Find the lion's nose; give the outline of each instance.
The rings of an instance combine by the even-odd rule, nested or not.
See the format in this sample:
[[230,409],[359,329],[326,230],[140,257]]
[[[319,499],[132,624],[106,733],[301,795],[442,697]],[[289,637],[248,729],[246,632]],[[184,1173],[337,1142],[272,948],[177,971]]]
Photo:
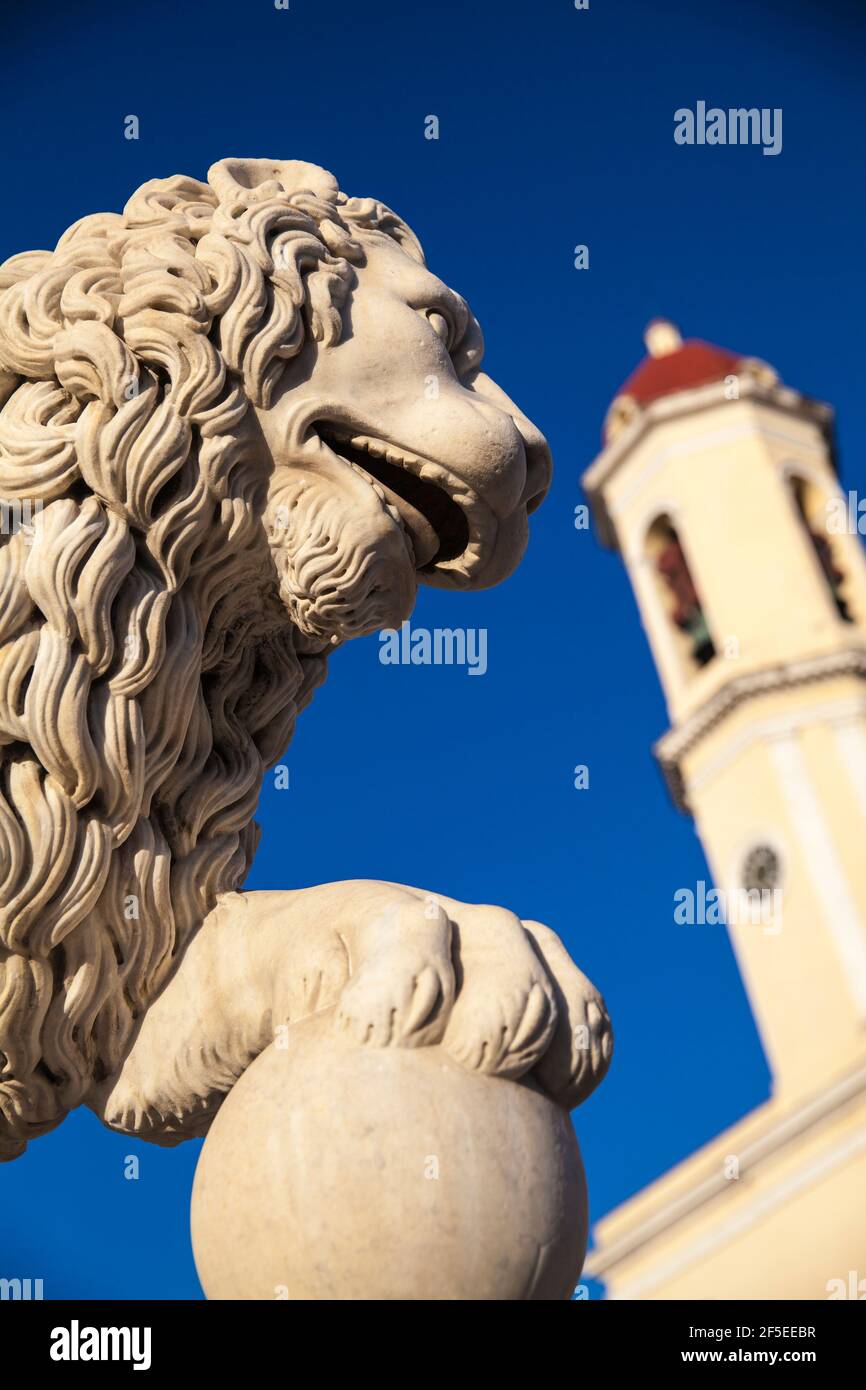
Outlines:
[[507,417],[519,435],[523,446],[526,472],[523,489],[516,503],[517,508],[525,504],[528,513],[534,511],[542,502],[549,488],[552,474],[552,461],[549,447],[544,436],[499,386],[480,370],[474,378],[471,390],[492,404]]
[[517,418],[516,424],[524,440],[526,463],[526,480],[521,500],[530,515],[542,503],[549,489],[552,476],[552,459],[549,447],[545,438],[536,428],[522,418]]

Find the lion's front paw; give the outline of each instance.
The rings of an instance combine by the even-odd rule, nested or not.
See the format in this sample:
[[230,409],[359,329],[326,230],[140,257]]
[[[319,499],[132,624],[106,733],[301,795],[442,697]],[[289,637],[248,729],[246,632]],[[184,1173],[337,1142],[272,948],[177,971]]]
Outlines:
[[508,990],[505,981],[498,981],[490,980],[491,995],[476,999],[470,1008],[456,1006],[446,1032],[445,1045],[449,1053],[467,1069],[507,1077],[519,1077],[532,1068],[543,1053],[551,1037],[556,1015],[554,1002],[547,985],[540,980]]
[[603,1079],[609,1067],[613,1049],[613,1032],[603,998],[583,973],[575,966],[556,933],[541,923],[527,921],[524,925],[548,971],[557,1001],[559,1021],[549,1047],[537,1066],[535,1075],[550,1095],[568,1110],[583,1102]]
[[396,950],[366,961],[343,989],[335,1014],[335,1027],[362,1045],[411,1047],[434,1044],[441,1040],[455,991],[454,975],[450,959],[446,953],[432,951],[421,954]]
[[543,966],[531,947],[519,919],[504,909],[476,906],[464,908],[459,925],[459,949],[462,978],[459,991],[445,1034],[444,1046],[455,1059],[469,1069],[516,1079],[532,1068],[544,1054],[556,1026],[557,1010],[552,988]]

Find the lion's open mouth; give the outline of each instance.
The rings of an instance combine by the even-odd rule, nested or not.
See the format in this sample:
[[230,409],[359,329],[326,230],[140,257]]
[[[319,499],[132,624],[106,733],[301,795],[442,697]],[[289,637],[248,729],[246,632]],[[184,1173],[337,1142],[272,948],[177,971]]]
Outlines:
[[472,533],[467,509],[477,507],[477,498],[444,468],[427,460],[420,459],[388,443],[360,434],[344,433],[329,423],[318,421],[315,428],[324,444],[354,469],[368,475],[383,500],[396,509],[413,546],[417,569],[427,571],[463,556],[469,547]]

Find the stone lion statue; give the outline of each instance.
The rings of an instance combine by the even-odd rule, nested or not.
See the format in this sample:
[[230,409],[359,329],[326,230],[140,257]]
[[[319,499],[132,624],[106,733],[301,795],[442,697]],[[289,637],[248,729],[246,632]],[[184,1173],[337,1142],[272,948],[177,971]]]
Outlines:
[[575,1105],[602,1079],[612,1042],[603,1002],[549,929],[506,912],[386,883],[342,883],[296,892],[242,893],[259,834],[253,816],[264,774],[281,756],[336,644],[406,619],[420,583],[469,589],[494,584],[511,573],[526,545],[527,517],[547,491],[550,467],[545,439],[481,370],[482,334],[465,301],[429,272],[412,231],[379,201],[344,196],[329,172],[299,161],[222,159],[203,182],[179,176],[144,183],[121,212],[82,217],[48,250],[17,254],[0,267],[0,680],[0,1158],[12,1158],[83,1102],[112,1127],[164,1144],[205,1132],[227,1092],[284,1024],[332,1008],[334,1026],[366,1048],[441,1046],[465,1068],[511,1078],[527,1075],[563,1106]]

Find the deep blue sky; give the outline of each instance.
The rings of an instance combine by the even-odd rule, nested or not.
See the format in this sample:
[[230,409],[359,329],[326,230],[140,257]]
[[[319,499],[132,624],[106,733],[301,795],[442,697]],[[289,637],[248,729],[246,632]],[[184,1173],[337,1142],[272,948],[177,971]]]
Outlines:
[[[395,207],[418,232],[434,271],[467,296],[487,333],[487,368],[549,436],[558,472],[520,573],[501,589],[471,596],[422,592],[417,624],[488,627],[489,673],[479,680],[458,669],[382,667],[374,637],[340,651],[288,754],[292,789],[262,795],[263,844],[248,886],[287,887],[368,875],[426,886],[469,901],[497,901],[554,926],[608,999],[617,1032],[616,1064],[603,1088],[576,1116],[596,1219],[767,1096],[769,1076],[724,929],[673,924],[673,891],[707,875],[692,824],[672,809],[649,748],[667,723],[662,697],[620,561],[572,525],[581,472],[596,454],[606,404],[642,352],[641,329],[654,314],[670,315],[686,332],[770,360],[789,383],[838,407],[844,485],[864,486],[863,328],[866,306],[863,266],[866,19],[859,4],[786,0],[596,0],[582,13],[568,0],[441,0],[436,4],[294,0],[286,13],[267,0],[127,6],[80,2],[22,7],[4,15],[0,256],[51,245],[70,223],[87,212],[119,209],[141,181],[178,172],[204,177],[209,163],[226,154],[310,159],[331,168],[349,194],[373,194]],[[198,1145],[165,1151],[111,1134],[81,1113],[0,1171],[0,1275],[43,1277],[47,1297],[200,1297],[187,1233],[189,1194]],[[673,143],[673,110],[704,98],[709,105],[783,107],[784,152],[770,159],[754,148],[682,148]],[[574,764],[589,764],[590,790],[572,790]],[[590,271],[573,269],[574,244],[590,245]],[[123,1156],[140,1154],[140,1180],[123,1179]],[[141,140],[123,139],[123,118],[139,115]],[[423,139],[424,117],[440,116],[440,141]]]

